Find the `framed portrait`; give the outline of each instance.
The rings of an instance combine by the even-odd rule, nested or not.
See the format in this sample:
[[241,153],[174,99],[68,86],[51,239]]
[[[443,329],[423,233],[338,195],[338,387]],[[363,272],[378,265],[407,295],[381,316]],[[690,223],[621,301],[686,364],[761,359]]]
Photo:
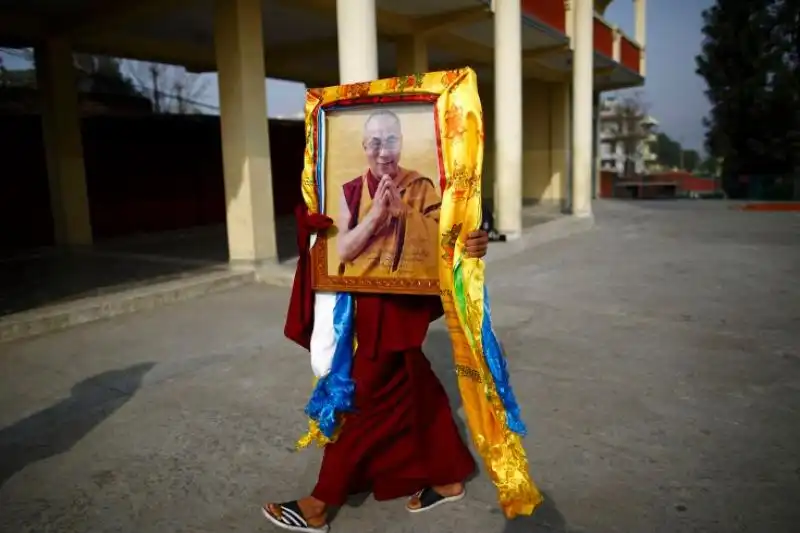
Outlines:
[[483,124],[475,72],[468,68],[398,77],[306,91],[306,147],[302,187],[307,209],[333,218],[333,227],[318,237],[311,250],[313,288],[324,291],[398,293],[440,295],[441,262],[452,261],[454,248],[462,243],[469,230],[457,222],[459,209],[453,209],[453,202],[480,199],[483,134]]

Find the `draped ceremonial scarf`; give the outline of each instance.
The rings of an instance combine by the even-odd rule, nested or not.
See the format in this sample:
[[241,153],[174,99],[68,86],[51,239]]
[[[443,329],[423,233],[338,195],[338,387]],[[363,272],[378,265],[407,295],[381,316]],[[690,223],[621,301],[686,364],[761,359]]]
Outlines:
[[[309,432],[297,445],[305,446],[315,441],[323,445],[335,438],[343,414],[352,408],[353,383],[350,376],[355,343],[353,324],[356,311],[352,294],[318,292],[311,294],[308,250],[313,244],[310,233],[325,230],[331,220],[319,215],[324,211],[324,181],[321,169],[324,165],[324,110],[326,106],[358,103],[353,94],[370,103],[369,97],[379,97],[386,101],[428,101],[434,96],[441,166],[442,202],[439,223],[439,278],[442,303],[453,348],[454,361],[464,410],[473,440],[498,491],[499,502],[507,518],[531,514],[543,499],[528,473],[528,464],[521,440],[526,432],[510,382],[505,357],[493,331],[483,260],[466,257],[464,246],[467,235],[481,226],[481,173],[483,162],[483,120],[474,70],[465,69],[381,80],[360,84],[308,90],[306,100],[306,146],[303,189],[307,210],[298,211],[300,260],[290,307],[286,330],[287,336],[309,349],[318,379],[305,411],[310,419]],[[328,361],[318,366],[313,361]]]

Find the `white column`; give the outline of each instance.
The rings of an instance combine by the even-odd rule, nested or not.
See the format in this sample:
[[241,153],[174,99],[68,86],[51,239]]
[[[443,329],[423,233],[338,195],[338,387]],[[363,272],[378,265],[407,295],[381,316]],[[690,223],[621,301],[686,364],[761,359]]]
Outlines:
[[506,234],[509,239],[517,238],[522,232],[522,164],[523,160],[522,141],[522,117],[523,113],[522,100],[522,55],[521,42],[522,20],[519,0],[495,0],[494,28],[495,40],[494,56],[495,64],[495,170],[495,219],[499,232]]
[[378,54],[375,0],[337,0],[337,25],[340,83],[345,84],[374,80],[378,78]]
[[35,64],[42,105],[42,123],[55,242],[60,245],[87,245],[92,243],[92,232],[83,151],[78,96],[72,52],[69,43],[61,39],[50,39],[35,48]]
[[641,48],[640,65],[640,74],[645,77],[645,72],[646,36],[646,0],[634,0],[635,20],[635,39]]
[[593,115],[593,77],[594,64],[593,35],[594,12],[592,0],[573,0],[574,32],[572,39],[574,44],[572,102],[573,131],[572,154],[572,213],[577,216],[591,216],[593,133],[592,129]]
[[266,101],[264,53],[261,0],[215,0],[215,48],[218,73],[224,178],[226,201],[229,256],[232,264],[250,267],[266,260],[274,260],[277,254],[270,153]]
[[429,67],[427,44],[423,35],[409,35],[398,38],[396,44],[396,58],[397,68],[396,75],[401,76],[427,72]]

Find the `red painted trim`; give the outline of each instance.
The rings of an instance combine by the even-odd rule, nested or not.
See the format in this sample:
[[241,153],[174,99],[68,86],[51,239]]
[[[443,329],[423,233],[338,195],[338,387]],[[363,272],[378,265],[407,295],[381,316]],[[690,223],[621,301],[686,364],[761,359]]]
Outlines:
[[614,38],[612,29],[610,28],[600,20],[594,17],[594,47],[595,51],[603,54],[609,58],[613,59],[613,42]]
[[387,104],[396,103],[435,103],[439,99],[439,94],[429,93],[413,93],[409,94],[398,94],[360,97],[348,99],[337,100],[323,105],[323,109],[365,105]]
[[600,189],[599,193],[601,198],[613,198],[614,194],[614,185],[615,177],[613,173],[608,171],[600,171]]
[[752,203],[737,207],[732,207],[735,209],[739,209],[743,211],[768,212],[800,212],[800,203],[780,202],[765,202],[763,203]]
[[620,59],[620,63],[626,67],[638,73],[640,72],[640,58],[641,52],[639,47],[634,44],[631,40],[626,37],[623,37],[621,42]]
[[566,12],[564,4],[564,0],[521,0],[521,9],[523,14],[537,19],[542,22],[558,30],[563,33],[566,31]]
[[435,129],[437,133],[436,137],[437,153],[438,166],[439,170],[440,190],[443,198],[447,183],[443,156],[443,152],[441,138],[441,133],[439,117],[439,104],[438,101],[434,106],[434,115]]

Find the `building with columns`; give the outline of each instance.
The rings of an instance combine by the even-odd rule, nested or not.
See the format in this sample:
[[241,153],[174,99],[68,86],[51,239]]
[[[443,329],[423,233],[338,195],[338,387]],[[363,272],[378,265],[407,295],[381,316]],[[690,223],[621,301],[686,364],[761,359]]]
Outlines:
[[598,92],[642,85],[645,73],[645,0],[632,0],[636,24],[635,39],[628,36],[600,16],[609,0],[322,0],[130,0],[123,2],[88,0],[5,0],[0,7],[0,46],[34,47],[54,231],[59,245],[87,245],[93,242],[72,52],[80,52],[182,65],[195,72],[218,72],[229,256],[232,263],[252,264],[276,259],[276,239],[271,162],[283,154],[270,154],[264,77],[298,80],[309,86],[326,86],[410,73],[471,66],[478,74],[487,130],[484,174],[486,197],[494,203],[497,228],[512,238],[522,231],[522,206],[531,203],[552,204],[580,217],[591,216],[596,164],[594,108]]

